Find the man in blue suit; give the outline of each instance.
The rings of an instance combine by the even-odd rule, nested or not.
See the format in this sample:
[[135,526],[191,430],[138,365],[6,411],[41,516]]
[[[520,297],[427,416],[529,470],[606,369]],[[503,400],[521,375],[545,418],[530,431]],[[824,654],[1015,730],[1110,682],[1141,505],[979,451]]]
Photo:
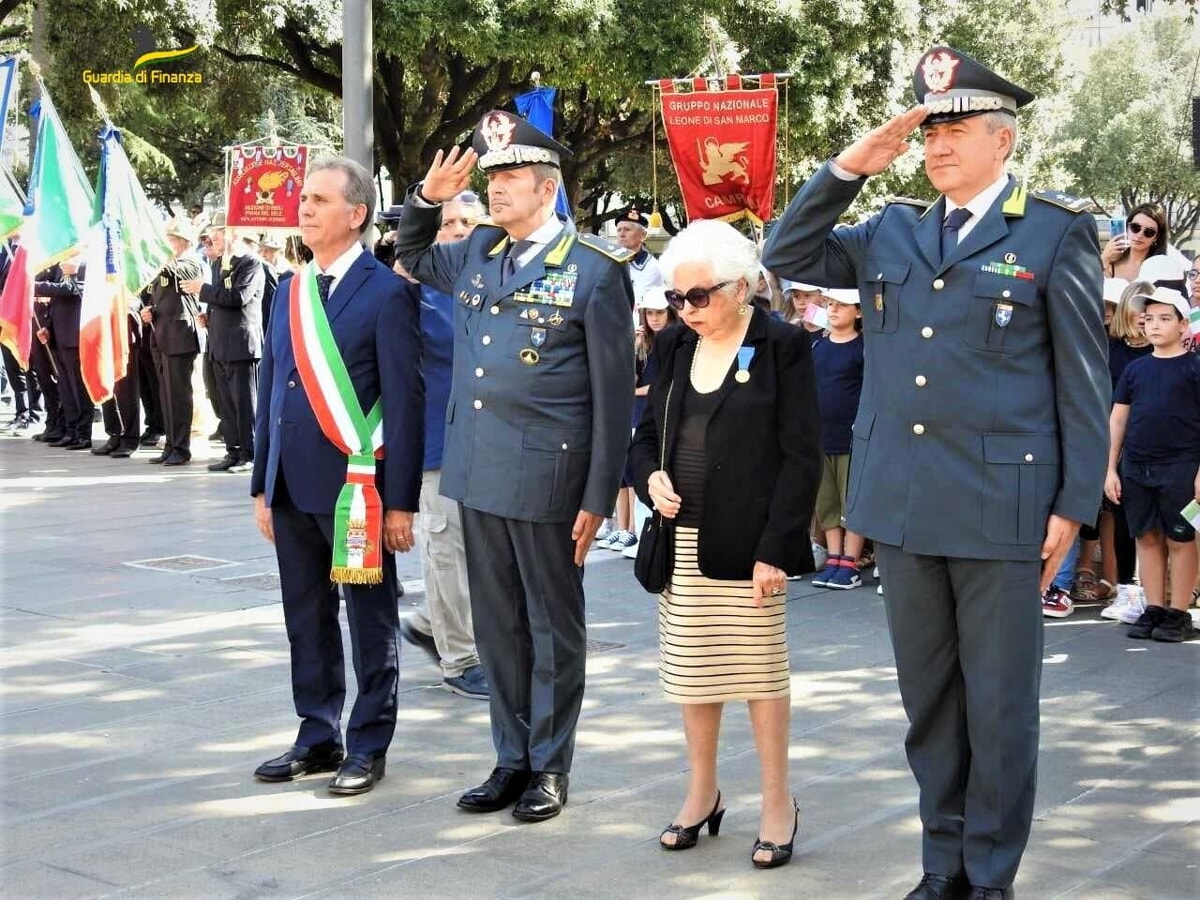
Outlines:
[[[424,401],[420,362],[418,294],[362,248],[362,235],[373,220],[374,189],[369,172],[349,159],[333,158],[312,163],[301,194],[300,219],[304,243],[312,250],[315,275],[306,270],[282,279],[261,366],[251,487],[259,530],[275,544],[280,571],[285,623],[290,644],[293,698],[301,723],[295,745],[254,772],[262,781],[287,781],[311,772],[338,770],[328,789],[335,794],[362,794],[384,777],[386,753],[394,732],[398,693],[398,594],[393,551],[406,552],[413,547],[412,523],[422,478]],[[346,693],[337,580],[345,597],[358,690],[343,744],[340,719]],[[363,430],[375,435],[376,447],[342,447],[330,410],[344,419],[382,412],[382,425]],[[382,564],[373,568],[355,567],[352,560],[373,554]],[[311,339],[313,322],[333,343]],[[336,380],[347,392],[321,390]],[[383,507],[371,514],[373,490]],[[324,363],[325,380],[313,378]]]
[[[782,278],[860,290],[867,367],[853,437],[845,526],[875,540],[903,704],[910,721],[905,750],[920,790],[924,876],[905,900],[1008,900],[1030,832],[1036,785],[1043,630],[1040,598],[1083,523],[1094,519],[1106,467],[1109,391],[1097,229],[1085,203],[1054,192],[1029,191],[1005,172],[1017,139],[1016,110],[1034,97],[954,48],[934,47],[923,56],[913,77],[918,106],[862,137],[814,175],[797,195],[766,243],[763,263]],[[918,125],[923,130],[926,175],[942,196],[932,205],[896,201],[856,227],[835,227],[869,176],[879,174],[907,149],[907,139]]]

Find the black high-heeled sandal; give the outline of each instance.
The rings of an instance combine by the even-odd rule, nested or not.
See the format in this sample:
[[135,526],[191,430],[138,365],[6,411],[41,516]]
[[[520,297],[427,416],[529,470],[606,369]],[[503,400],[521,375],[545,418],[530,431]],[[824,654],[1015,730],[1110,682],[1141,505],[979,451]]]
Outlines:
[[[673,823],[666,828],[660,835],[660,846],[666,850],[683,850],[688,849],[696,845],[701,828],[707,824],[709,834],[714,837],[718,835],[725,810],[721,805],[721,794],[719,790],[712,811],[706,818],[691,826],[683,826]],[[662,840],[667,834],[675,835],[675,842],[671,845]]]
[[[795,837],[798,830],[798,823],[799,813],[798,802],[793,798],[795,813],[794,827],[791,838],[786,844],[779,845],[773,842],[756,839],[752,852],[752,862],[757,868],[766,869],[782,866],[790,861],[792,857]],[[760,850],[766,850],[771,853],[771,857],[764,861],[755,857]]]

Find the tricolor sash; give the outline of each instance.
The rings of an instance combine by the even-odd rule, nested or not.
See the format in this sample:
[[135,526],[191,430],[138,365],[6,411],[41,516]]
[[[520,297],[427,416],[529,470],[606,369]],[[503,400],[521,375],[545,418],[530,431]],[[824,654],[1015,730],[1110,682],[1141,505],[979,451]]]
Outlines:
[[375,484],[376,460],[383,458],[382,406],[379,399],[368,413],[364,414],[340,351],[335,342],[317,286],[315,265],[305,265],[291,280],[289,300],[291,343],[304,389],[324,436],[347,456],[346,482],[339,494],[334,513],[333,552],[331,580],[338,583],[375,584],[382,583],[382,503]]

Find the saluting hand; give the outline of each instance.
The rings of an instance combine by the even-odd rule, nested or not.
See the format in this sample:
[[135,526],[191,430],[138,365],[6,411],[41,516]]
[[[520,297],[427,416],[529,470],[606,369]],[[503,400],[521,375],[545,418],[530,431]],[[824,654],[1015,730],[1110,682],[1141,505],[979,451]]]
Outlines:
[[888,168],[893,161],[909,150],[908,139],[914,129],[922,123],[928,114],[924,105],[911,108],[860,138],[836,157],[835,161],[839,167],[854,175],[869,176],[879,174]]
[[470,186],[470,176],[479,155],[471,148],[462,151],[460,147],[454,146],[446,153],[438,151],[421,185],[421,195],[427,200],[434,203],[449,201],[460,194]]

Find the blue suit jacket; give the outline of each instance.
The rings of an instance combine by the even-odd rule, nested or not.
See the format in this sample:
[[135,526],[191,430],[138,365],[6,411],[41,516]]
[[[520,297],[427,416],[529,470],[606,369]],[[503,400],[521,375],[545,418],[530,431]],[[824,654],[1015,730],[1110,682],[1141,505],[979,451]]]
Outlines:
[[[334,337],[364,410],[382,396],[385,456],[377,465],[377,486],[386,510],[417,511],[422,472],[424,417],[424,386],[420,369],[419,292],[365,252],[354,263],[330,296],[326,308]],[[265,493],[268,506],[273,504],[277,474],[282,470],[293,505],[305,513],[332,515],[339,491],[345,482],[347,458],[321,431],[297,370],[290,332],[290,293],[292,281],[290,274],[280,281],[259,375],[259,390],[255,433],[256,451],[250,494]]]
[[1061,194],[1026,193],[1013,182],[944,260],[939,246],[944,199],[926,211],[897,202],[855,227],[834,227],[861,189],[862,181],[841,181],[825,167],[806,183],[773,231],[763,254],[763,264],[781,277],[827,286],[859,289],[865,341],[864,384],[856,421],[846,502],[846,526],[879,542],[901,546],[910,553],[978,559],[1037,560],[1050,513],[1081,522],[1095,521],[1107,463],[1109,392],[1097,230],[1093,218]]

